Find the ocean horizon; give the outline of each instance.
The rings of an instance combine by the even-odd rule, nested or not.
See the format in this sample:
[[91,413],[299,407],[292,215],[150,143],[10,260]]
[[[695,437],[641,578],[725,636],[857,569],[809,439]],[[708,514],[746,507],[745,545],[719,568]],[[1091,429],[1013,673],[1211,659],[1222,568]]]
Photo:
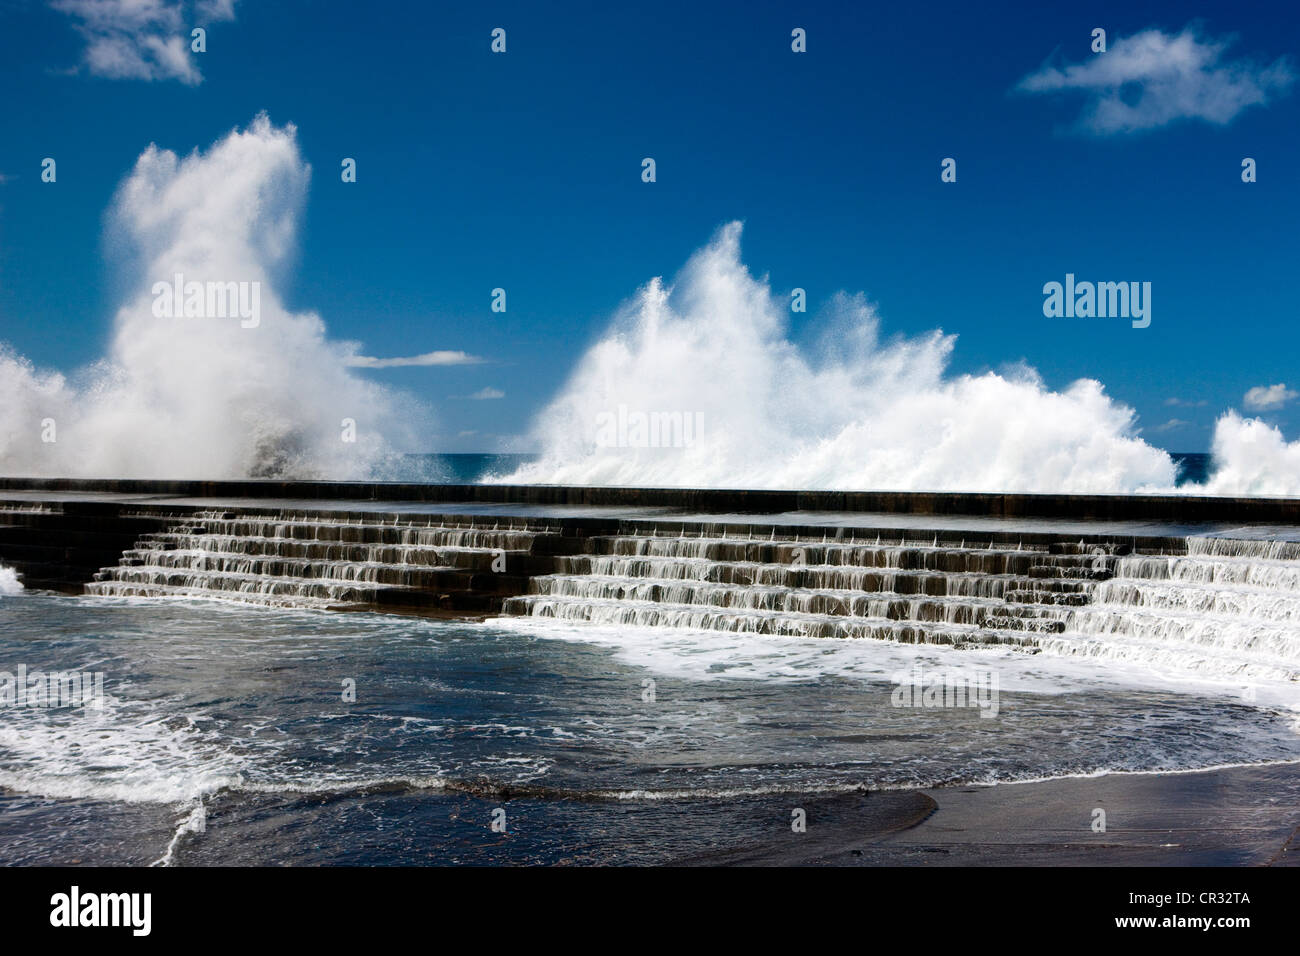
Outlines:
[[[430,481],[453,484],[474,484],[489,479],[504,479],[525,465],[536,462],[542,457],[540,453],[438,453],[404,454],[410,462],[409,469],[405,468],[398,470]],[[1170,452],[1177,469],[1176,486],[1200,485],[1206,482],[1213,470],[1212,454],[1199,452]],[[743,487],[743,478],[738,478],[736,487]]]

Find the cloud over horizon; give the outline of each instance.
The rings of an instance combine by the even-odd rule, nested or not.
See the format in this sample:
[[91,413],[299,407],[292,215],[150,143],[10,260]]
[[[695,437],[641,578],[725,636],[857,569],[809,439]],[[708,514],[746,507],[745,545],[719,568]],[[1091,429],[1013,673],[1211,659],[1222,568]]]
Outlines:
[[1093,54],[1086,61],[1061,67],[1047,66],[1023,78],[1015,89],[1028,93],[1083,93],[1087,98],[1076,125],[1078,130],[1104,136],[1156,129],[1180,120],[1197,120],[1225,126],[1250,106],[1264,105],[1290,89],[1296,76],[1286,56],[1266,65],[1250,59],[1223,60],[1223,54],[1234,40],[1230,37],[1217,40],[1203,35],[1191,24],[1175,35],[1153,28],[1114,41],[1106,52]]
[[1280,383],[1276,385],[1251,387],[1245,394],[1243,398],[1243,403],[1247,408],[1258,411],[1279,409],[1300,396],[1299,392],[1287,388],[1285,384]]
[[351,355],[346,363],[351,367],[374,368],[429,366],[445,366],[481,364],[483,359],[460,350],[439,350],[412,356],[383,358],[360,355]]

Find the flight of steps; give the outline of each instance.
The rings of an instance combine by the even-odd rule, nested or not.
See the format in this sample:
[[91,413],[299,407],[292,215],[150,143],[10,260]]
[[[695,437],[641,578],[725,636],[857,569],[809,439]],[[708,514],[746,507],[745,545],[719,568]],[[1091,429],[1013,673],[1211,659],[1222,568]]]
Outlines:
[[144,535],[122,554],[116,565],[102,569],[86,587],[88,594],[122,597],[208,597],[275,606],[376,610],[429,614],[483,614],[499,609],[503,596],[523,592],[530,574],[549,567],[545,557],[548,542],[562,537],[542,524],[518,520],[487,521],[443,516],[410,516],[290,511],[200,510],[171,521],[163,529]]
[[1088,603],[1091,586],[1112,576],[1117,558],[1132,551],[1129,543],[941,541],[937,534],[921,540],[881,532],[866,539],[861,531],[818,538],[712,532],[693,536],[683,531],[677,533],[625,534],[589,538],[584,553],[557,558],[557,573],[532,578],[528,594],[505,600],[504,613],[610,625],[673,626],[795,636],[876,638],[912,643],[1029,643],[1027,635],[1063,632],[1068,609]]
[[1300,543],[1201,537],[1067,537],[1041,530],[1032,533],[935,531],[803,527],[582,517],[533,518],[251,507],[221,509],[83,501],[0,501],[0,562],[15,568],[26,586],[120,597],[212,598],[275,606],[374,610],[452,616],[513,615],[591,625],[688,628],[784,636],[858,638],[956,646],[1007,645],[1032,651],[1135,662],[1229,680],[1300,681]]
[[1300,681],[1300,544],[1198,537],[1067,540],[1040,533],[1018,541],[1003,534],[981,541],[956,539],[952,534],[844,531],[837,538],[713,527],[693,534],[687,529],[632,531],[587,539],[583,552],[556,558],[557,572],[532,578],[527,594],[505,599],[504,613],[607,626],[676,627],[802,637],[872,638],[908,643],[966,646],[1002,644],[1037,652],[1123,661],[1227,681]]

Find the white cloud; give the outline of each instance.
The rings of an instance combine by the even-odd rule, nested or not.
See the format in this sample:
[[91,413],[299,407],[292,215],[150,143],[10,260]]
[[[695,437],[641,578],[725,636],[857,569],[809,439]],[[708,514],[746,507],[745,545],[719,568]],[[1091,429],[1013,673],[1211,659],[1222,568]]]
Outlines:
[[355,355],[349,358],[347,364],[354,367],[380,368],[420,366],[450,366],[482,363],[481,358],[462,351],[440,350],[413,356],[386,358],[378,358],[369,356]]
[[1296,78],[1286,57],[1267,65],[1244,59],[1226,61],[1221,58],[1232,39],[1215,40],[1201,37],[1191,25],[1175,36],[1154,28],[1113,42],[1106,53],[1092,54],[1085,62],[1058,67],[1048,66],[1023,78],[1016,88],[1028,93],[1081,92],[1089,97],[1078,124],[1082,129],[1101,135],[1128,133],[1157,128],[1182,119],[1197,119],[1223,126],[1241,112],[1286,91]]
[[1185,400],[1178,397],[1170,397],[1165,402],[1165,406],[1190,408],[1197,407],[1204,407],[1208,404],[1208,400]]
[[1157,426],[1154,426],[1153,431],[1158,432],[1162,432],[1176,429],[1184,427],[1190,424],[1188,421],[1173,418]]
[[52,8],[73,18],[85,42],[84,65],[91,74],[113,79],[176,80],[188,85],[198,84],[203,79],[190,50],[190,31],[195,27],[234,19],[234,0],[59,0],[51,0]]
[[1269,386],[1258,386],[1250,388],[1243,397],[1243,402],[1246,407],[1253,410],[1271,410],[1278,409],[1296,398],[1300,397],[1300,393],[1289,389],[1281,383]]
[[499,389],[487,386],[472,394],[466,395],[449,395],[448,398],[454,400],[472,400],[476,401],[501,399],[505,397],[505,392]]

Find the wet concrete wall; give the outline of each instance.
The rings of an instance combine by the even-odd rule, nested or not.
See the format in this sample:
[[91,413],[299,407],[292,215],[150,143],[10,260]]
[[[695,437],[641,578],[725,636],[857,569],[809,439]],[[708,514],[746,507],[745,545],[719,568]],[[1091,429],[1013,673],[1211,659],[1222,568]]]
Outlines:
[[894,514],[1158,521],[1174,523],[1227,522],[1300,525],[1300,498],[1243,498],[1170,495],[1073,495],[889,492],[766,491],[755,490],[587,487],[535,485],[451,485],[357,482],[278,481],[271,480],[195,481],[0,478],[0,491],[154,494],[187,497],[431,502],[675,509],[698,513],[729,514],[771,514],[795,511],[852,512]]

